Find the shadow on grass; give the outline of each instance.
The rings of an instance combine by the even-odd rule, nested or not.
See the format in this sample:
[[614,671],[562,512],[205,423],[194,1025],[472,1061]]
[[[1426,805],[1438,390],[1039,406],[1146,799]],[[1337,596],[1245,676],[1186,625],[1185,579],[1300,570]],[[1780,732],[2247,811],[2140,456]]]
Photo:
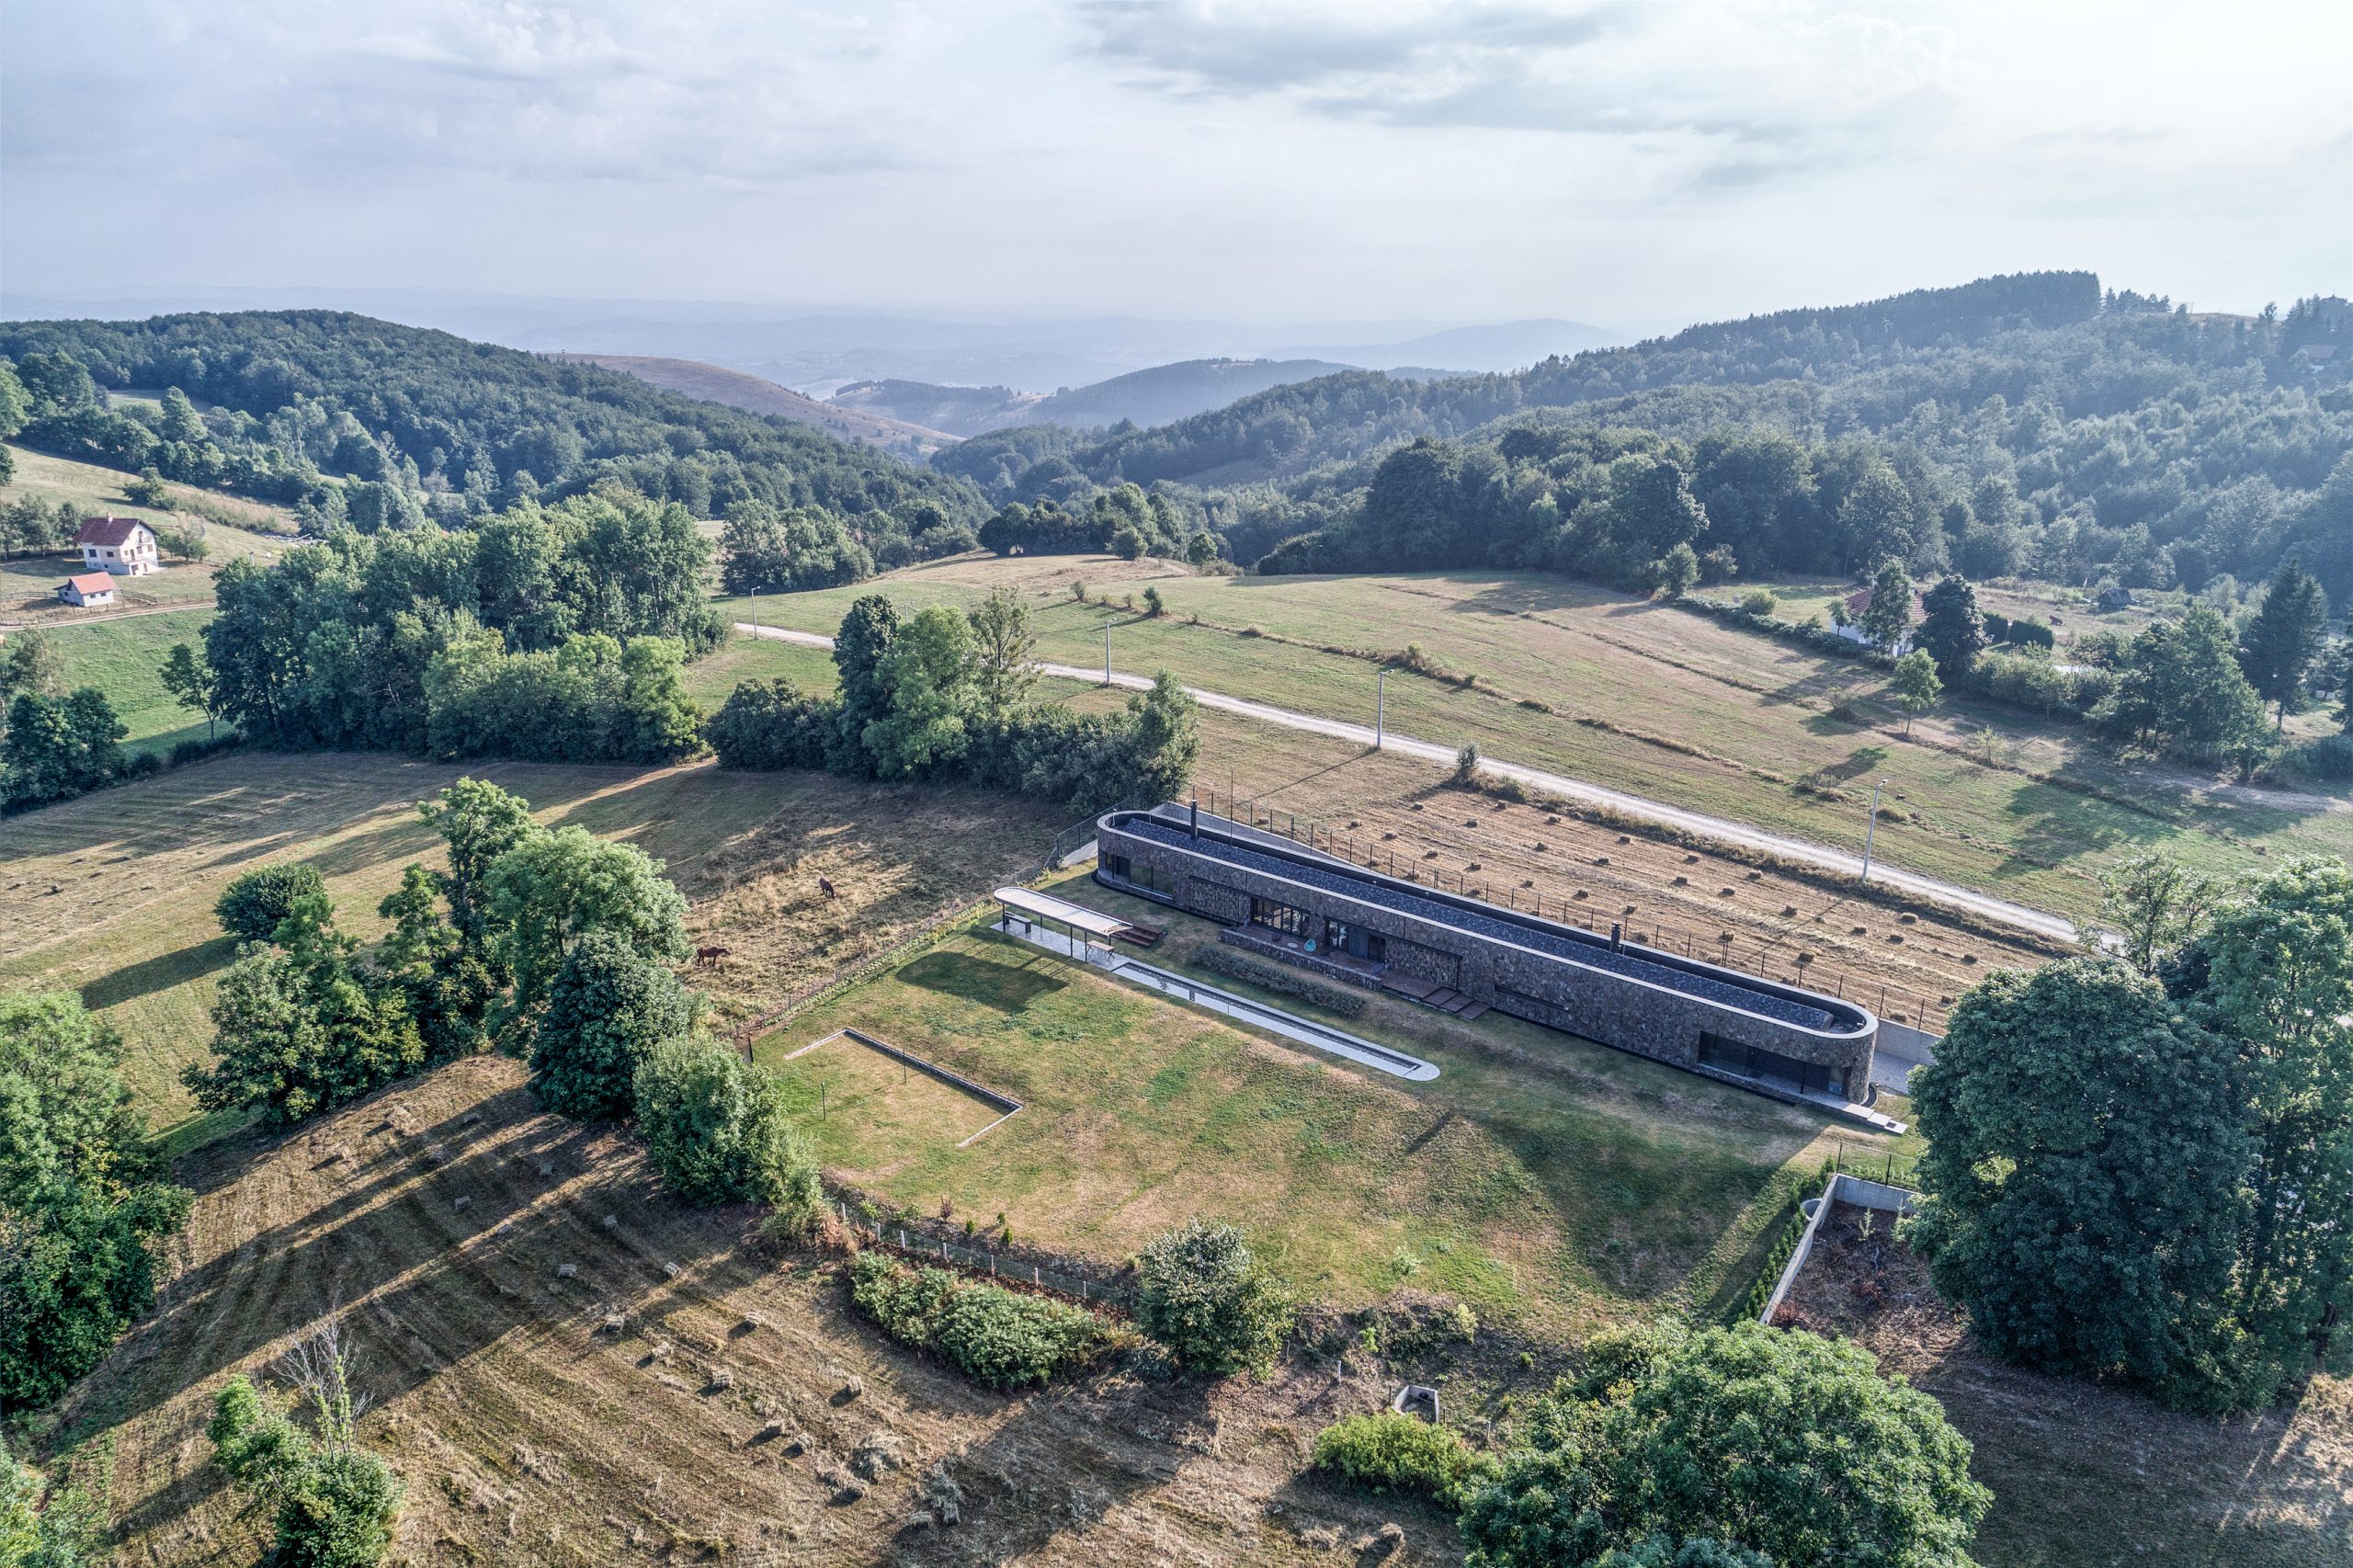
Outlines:
[[114,970],[92,980],[80,990],[85,1006],[95,1011],[171,988],[227,967],[234,959],[238,939],[232,936],[223,935]]
[[962,952],[937,949],[899,970],[897,978],[909,983],[1010,1013],[1023,1009],[1042,996],[1063,989],[1068,983],[1028,963],[1019,965]]

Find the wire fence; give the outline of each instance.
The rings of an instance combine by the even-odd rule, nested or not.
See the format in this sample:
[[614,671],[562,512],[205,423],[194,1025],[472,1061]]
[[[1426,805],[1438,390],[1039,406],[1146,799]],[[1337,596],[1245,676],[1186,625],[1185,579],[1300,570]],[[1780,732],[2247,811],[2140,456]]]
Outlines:
[[1021,1262],[993,1250],[961,1245],[900,1226],[854,1217],[846,1203],[836,1203],[837,1212],[846,1227],[866,1245],[898,1254],[915,1261],[959,1269],[998,1284],[1062,1295],[1088,1305],[1132,1310],[1134,1293],[1123,1288],[1033,1262]]
[[1212,788],[1202,791],[1204,809],[1398,880],[1479,900],[1607,937],[1614,926],[1626,942],[1737,971],[1869,1006],[1882,1019],[1941,1032],[1952,999],[1827,969],[1806,953],[1752,938],[1745,942],[1722,931],[1711,936],[1652,919],[1646,923],[1610,920],[1586,913],[1575,897],[1550,897],[1538,889],[1495,885],[1491,880],[1430,863],[1427,858],[1400,859],[1393,846],[1243,797],[1223,796]]
[[1920,1156],[1876,1150],[1863,1151],[1851,1150],[1841,1139],[1835,1143],[1829,1168],[1834,1172],[1897,1187],[1915,1187]]

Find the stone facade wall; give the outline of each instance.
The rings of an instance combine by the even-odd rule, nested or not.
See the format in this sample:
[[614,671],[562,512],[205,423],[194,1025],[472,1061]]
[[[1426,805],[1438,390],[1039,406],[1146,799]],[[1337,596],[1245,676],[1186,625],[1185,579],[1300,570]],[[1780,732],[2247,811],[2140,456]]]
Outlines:
[[[1104,852],[1126,855],[1131,865],[1149,867],[1176,892],[1167,902],[1230,926],[1245,926],[1255,895],[1383,935],[1389,970],[1419,981],[1447,986],[1506,1013],[1677,1065],[1697,1067],[1702,1032],[1805,1062],[1846,1070],[1849,1094],[1859,1098],[1870,1080],[1877,1021],[1864,1013],[1865,1028],[1841,1024],[1821,1030],[1748,1012],[1723,1002],[1518,946],[1502,939],[1218,858],[1211,844],[1200,853],[1119,832],[1107,817],[1097,835]],[[1730,975],[1711,966],[1676,964],[1638,949],[1638,955],[1669,968]],[[1825,997],[1817,1003],[1836,1020],[1860,1011]],[[1098,871],[1103,880],[1133,891],[1133,885]],[[1276,957],[1295,957],[1269,944]]]

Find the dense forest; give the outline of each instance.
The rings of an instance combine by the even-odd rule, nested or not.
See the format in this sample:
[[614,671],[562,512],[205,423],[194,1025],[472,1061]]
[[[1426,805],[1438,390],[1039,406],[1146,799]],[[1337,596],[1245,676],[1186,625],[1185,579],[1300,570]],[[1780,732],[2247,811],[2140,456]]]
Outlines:
[[[667,392],[624,374],[341,312],[296,311],[166,316],[136,323],[33,322],[0,324],[0,346],[29,400],[15,438],[40,450],[317,509],[337,507],[361,527],[479,517],[529,498],[574,495],[613,480],[708,517],[738,502],[822,508],[852,520],[877,556],[912,558],[911,539],[939,523],[978,524],[983,506],[969,485],[798,425]],[[156,405],[108,396],[128,388],[179,393]]]
[[[2289,553],[2302,557],[2338,601],[2353,596],[2353,472],[2339,470],[2353,443],[2353,395],[2328,356],[2353,338],[2353,305],[2318,298],[2255,318],[2195,317],[2159,298],[2103,292],[2091,273],[2053,273],[1992,279],[1849,307],[1780,312],[1496,375],[1420,382],[1360,371],[1284,387],[1158,429],[1115,431],[1089,445],[1032,428],[1000,431],[940,453],[935,461],[1005,503],[1080,505],[1098,487],[1148,484],[1222,536],[1224,554],[1276,571],[1360,570],[1371,565],[1545,567],[1635,583],[1671,545],[1688,540],[1714,574],[1858,570],[1893,556],[1917,570],[2199,588],[2219,574],[2264,577]],[[1645,522],[1628,510],[1644,482],[1660,504]],[[1679,474],[1682,487],[1639,476],[1661,464]]]

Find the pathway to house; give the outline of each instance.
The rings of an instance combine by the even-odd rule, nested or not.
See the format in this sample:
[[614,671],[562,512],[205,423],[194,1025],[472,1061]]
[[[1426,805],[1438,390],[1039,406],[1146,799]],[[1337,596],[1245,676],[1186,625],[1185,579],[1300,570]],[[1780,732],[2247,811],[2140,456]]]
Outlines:
[[[1847,875],[1860,876],[1861,858],[1849,852],[1687,810],[1529,767],[1483,756],[1479,770],[1563,799],[1581,801]],[[2062,941],[2078,941],[2078,928],[2066,918],[1906,870],[1874,857],[1871,878],[1882,883]],[[1294,711],[1188,686],[1183,689],[1203,706],[1295,730],[1372,746],[1375,737],[1372,727]],[[1381,738],[1383,749],[1453,767],[1458,749],[1389,731]],[[762,638],[829,650],[834,639],[816,633],[738,621],[736,630]],[[1041,662],[1037,667],[1044,675],[1092,684],[1103,683],[1104,670]],[[1110,684],[1129,689],[1150,689],[1150,677],[1113,670]]]

